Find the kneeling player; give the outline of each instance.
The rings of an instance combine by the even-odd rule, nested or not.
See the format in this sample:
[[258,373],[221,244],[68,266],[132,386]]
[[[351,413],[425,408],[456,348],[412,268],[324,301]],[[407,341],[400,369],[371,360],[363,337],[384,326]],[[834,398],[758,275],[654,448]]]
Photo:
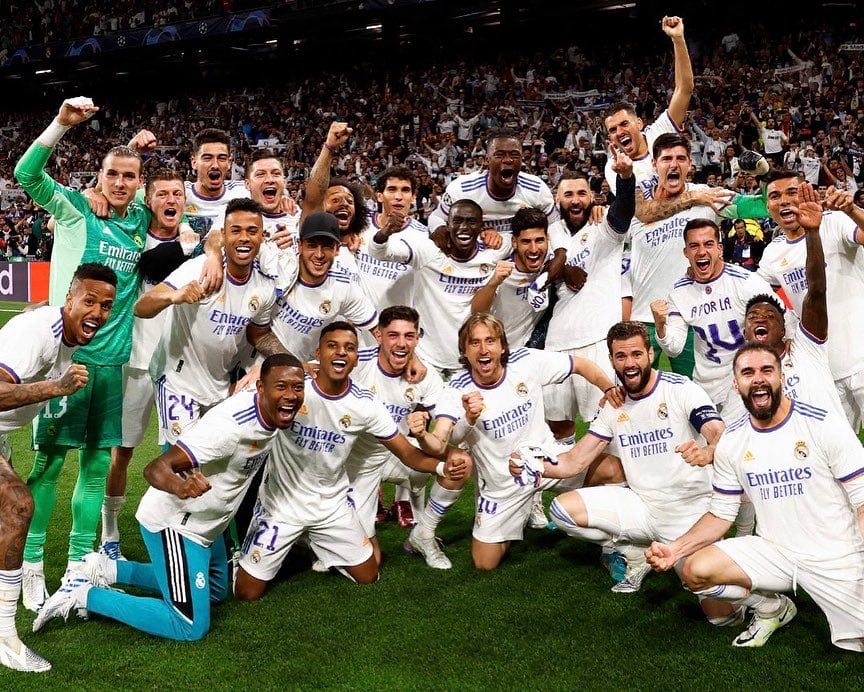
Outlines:
[[[112,560],[105,554],[92,553],[85,557],[84,573],[70,581],[46,601],[32,627],[37,632],[51,617],[67,617],[73,608],[115,619],[150,634],[176,640],[200,640],[210,628],[210,605],[224,600],[228,592],[228,570],[223,535],[255,473],[269,456],[269,445],[278,430],[289,427],[304,401],[304,373],[300,361],[290,354],[274,354],[265,359],[256,392],[243,391],[217,405],[183,433],[175,444],[146,467],[144,473],[151,486],[143,497],[136,514],[152,564]],[[116,583],[128,584],[161,594],[161,598],[139,597],[100,587]]]
[[415,470],[437,474],[454,481],[464,479],[471,469],[464,458],[451,457],[445,462],[423,454],[401,434],[385,406],[370,392],[354,383],[350,376],[358,361],[356,329],[347,322],[337,321],[323,327],[316,355],[321,365],[317,377],[306,381],[305,403],[288,429],[278,435],[273,445],[273,460],[267,467],[252,522],[248,530],[234,588],[235,596],[242,600],[255,600],[262,596],[269,582],[274,578],[294,543],[304,534],[324,567],[335,567],[355,581],[364,584],[377,581],[378,570],[372,547],[354,510],[344,463],[355,441],[364,433],[374,437],[405,464]]
[[[654,542],[645,555],[655,569],[665,570],[684,561],[683,576],[688,588],[697,593],[754,609],[748,628],[732,641],[735,647],[762,647],[774,631],[790,622],[798,610],[792,600],[779,592],[804,588],[827,617],[834,646],[864,653],[864,450],[852,429],[841,415],[783,396],[781,363],[776,351],[762,344],[748,344],[737,352],[733,365],[735,385],[749,413],[730,425],[716,448],[711,507],[687,532],[669,545]],[[721,540],[730,526],[743,496],[749,497],[755,509],[760,535]]]
[[[465,441],[476,465],[479,489],[472,545],[472,556],[475,567],[482,570],[495,569],[508,550],[511,541],[521,539],[532,508],[535,488],[516,484],[508,471],[507,460],[512,450],[527,440],[553,444],[552,433],[546,425],[543,406],[542,387],[551,383],[557,383],[574,374],[582,376],[620,402],[616,387],[592,361],[563,354],[520,348],[510,352],[502,322],[487,312],[470,315],[460,328],[458,343],[461,361],[467,369],[450,380],[450,394],[436,409],[436,425],[431,433],[413,429],[422,448],[430,453],[442,454],[452,430],[454,441]],[[539,486],[541,490],[563,490],[582,486],[587,474],[564,481],[545,481]],[[593,471],[592,483],[620,480],[613,470],[607,472],[598,465]]]

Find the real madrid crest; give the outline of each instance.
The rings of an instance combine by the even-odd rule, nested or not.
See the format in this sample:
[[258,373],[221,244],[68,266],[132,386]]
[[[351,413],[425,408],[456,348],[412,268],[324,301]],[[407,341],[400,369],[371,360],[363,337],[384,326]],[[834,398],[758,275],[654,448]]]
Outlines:
[[329,314],[332,308],[331,301],[325,299],[319,306],[319,311],[325,315]]
[[480,272],[483,274],[487,274],[490,272],[491,268],[489,264],[484,263],[480,265]]
[[795,446],[794,453],[796,458],[802,460],[806,459],[809,455],[809,449],[804,441],[798,441]]
[[661,402],[658,407],[657,412],[658,418],[666,420],[668,417],[668,411],[666,402]]
[[171,425],[171,431],[174,436],[179,436],[182,431],[182,427],[179,422],[174,421]]
[[587,243],[589,239],[589,234],[585,231],[580,237],[580,243],[583,245],[587,244]]
[[249,302],[249,310],[252,312],[257,312],[260,307],[260,300],[256,293],[256,295],[253,295]]
[[529,392],[527,385],[523,382],[519,382],[515,388],[516,393],[521,397],[526,397]]
[[409,387],[404,392],[404,397],[408,402],[413,403],[416,397],[415,392],[413,388]]
[[342,428],[347,430],[351,424],[351,416],[346,414],[339,420],[339,424]]

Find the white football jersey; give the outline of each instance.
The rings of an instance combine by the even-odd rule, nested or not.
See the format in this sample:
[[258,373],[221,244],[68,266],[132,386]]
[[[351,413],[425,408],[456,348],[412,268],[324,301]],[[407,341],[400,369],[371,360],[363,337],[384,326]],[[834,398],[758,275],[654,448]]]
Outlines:
[[[359,248],[355,254],[356,268],[362,288],[372,305],[378,306],[379,310],[396,305],[413,306],[413,280],[410,263],[377,259],[370,253],[370,244],[374,235],[380,228],[377,223],[378,215],[374,214],[371,218],[368,227],[361,233]],[[428,237],[428,228],[412,219],[404,230],[393,235],[398,238],[407,235],[420,235],[417,237]]]
[[[44,306],[31,311],[21,313],[11,318],[0,330],[0,369],[9,375],[15,384],[25,384],[46,380],[59,379],[71,364],[71,356],[78,347],[66,343],[63,336],[62,307]],[[29,424],[46,402],[40,402],[0,413],[0,434],[10,432]]]
[[606,215],[600,224],[587,224],[572,237],[564,222],[560,220],[550,232],[562,233],[567,240],[567,265],[581,267],[588,275],[585,285],[578,293],[574,293],[562,281],[557,288],[558,301],[555,305],[546,336],[546,349],[562,351],[582,347],[605,340],[609,328],[622,319],[621,279],[623,244],[628,234],[616,232],[608,222]]
[[183,431],[176,444],[189,458],[194,468],[202,473],[209,481],[212,488],[198,498],[184,499],[152,487],[148,489],[142,498],[136,513],[138,522],[151,532],[172,529],[206,548],[226,529],[237,510],[254,475],[269,456],[269,446],[278,429],[266,425],[261,417],[257,393],[242,390],[207,412],[204,417]]
[[416,350],[423,361],[439,370],[460,368],[458,348],[458,330],[469,314],[471,301],[477,289],[488,282],[499,259],[503,259],[510,253],[510,246],[498,250],[478,249],[470,259],[462,261],[450,257],[440,250],[430,238],[419,235],[393,234],[384,245],[370,241],[369,249],[373,257],[406,263],[413,268],[414,306],[418,311],[424,335]]
[[[495,315],[503,323],[510,348],[525,346],[533,331],[549,304],[550,289],[547,285],[541,292],[531,287],[541,272],[524,273],[514,266],[513,271],[498,287],[490,309],[491,314]],[[508,260],[514,262],[512,255]]]
[[[660,134],[673,133],[679,134],[682,132],[670,117],[668,110],[664,110],[654,122],[643,129],[643,134],[647,140],[648,150],[644,156],[633,160],[633,172],[637,185],[643,181],[650,180],[655,174],[652,151],[654,142]],[[617,182],[617,176],[612,167],[612,158],[608,156],[604,171],[605,178],[612,193],[616,194]]]
[[516,185],[511,196],[506,199],[494,198],[488,188],[488,171],[480,171],[458,177],[450,182],[441,198],[439,206],[429,216],[429,230],[433,231],[439,227],[445,225],[452,205],[456,202],[468,198],[482,207],[484,228],[491,228],[504,236],[505,245],[509,247],[510,243],[512,218],[520,208],[535,208],[545,213],[550,225],[560,218],[550,187],[537,176],[522,172],[518,173]]
[[[383,370],[378,359],[378,348],[360,350],[357,367],[352,374],[352,379],[375,395],[385,406],[401,433],[407,437],[409,433],[407,415],[418,408],[427,409],[434,418],[436,406],[443,394],[445,387],[442,379],[435,371],[430,369],[422,381],[416,384],[409,383],[403,376],[390,373]],[[355,444],[346,462],[349,474],[361,467],[374,467],[382,464],[392,456],[388,449],[382,446],[373,435],[361,435]]]
[[344,463],[360,435],[368,434],[379,440],[389,440],[397,435],[398,429],[387,409],[370,391],[351,382],[347,391],[340,396],[332,397],[319,392],[313,379],[307,377],[304,403],[290,427],[279,432],[271,450],[272,458],[266,469],[264,481],[259,491],[259,499],[270,515],[284,522],[313,525],[330,515],[337,503],[347,501],[349,485]]
[[[731,424],[722,435],[715,452],[713,487],[717,498],[746,495],[755,507],[757,534],[776,545],[790,560],[812,572],[839,579],[862,579],[859,556],[864,552],[864,543],[842,482],[864,474],[864,449],[844,417],[799,401],[793,401],[789,414],[780,424],[767,430],[753,428],[748,414]],[[718,508],[716,514],[723,516],[722,510]]]
[[377,311],[365,295],[354,274],[334,264],[321,284],[311,285],[298,278],[289,291],[278,296],[272,314],[272,329],[282,344],[301,360],[312,359],[318,346],[319,337],[324,326],[339,319],[347,319],[359,330],[370,329],[377,324]]
[[[864,342],[860,339],[864,332],[864,304],[861,299],[864,289],[864,260],[860,246],[855,240],[857,225],[844,213],[827,211],[823,215],[819,231],[825,256],[826,268],[829,333],[827,348],[831,370],[835,381],[864,370]],[[801,315],[803,300],[807,292],[806,265],[806,239],[804,235],[792,242],[784,236],[777,237],[765,248],[758,271],[771,285],[782,287],[797,314]]]
[[194,230],[203,236],[211,230],[220,228],[224,218],[224,211],[227,204],[230,200],[240,198],[249,198],[250,194],[243,181],[233,180],[225,180],[223,193],[217,197],[202,197],[195,191],[194,182],[185,181],[186,205],[184,211],[185,216]]
[[811,335],[798,323],[787,352],[782,358],[783,384],[784,394],[791,399],[800,400],[833,412],[842,418],[846,417],[836,388],[833,384],[833,377],[828,360],[826,342]]
[[[649,306],[653,300],[666,298],[680,277],[685,276],[689,265],[684,253],[683,229],[690,220],[696,218],[705,218],[715,221],[720,220],[711,208],[706,206],[694,206],[665,219],[647,224],[641,222],[634,217],[630,227],[631,249],[630,274],[633,302],[631,319],[653,324],[653,316]],[[653,198],[653,186],[641,186],[642,193],[647,200]],[[702,189],[708,186],[687,184],[687,190]],[[641,194],[638,186],[635,194]]]
[[[134,318],[133,326],[132,347],[128,364],[129,367],[144,370],[148,369],[159,342],[168,314],[167,309],[150,319]],[[155,236],[148,231],[145,242],[144,251],[148,251],[166,242],[175,242],[177,237],[168,239]],[[158,284],[142,278],[139,296],[145,293]]]
[[486,386],[476,383],[469,371],[463,371],[449,382],[449,395],[444,397],[437,410],[436,417],[446,417],[456,421],[463,418],[462,395],[478,391],[483,397],[484,409],[474,426],[469,428],[464,438],[470,450],[479,479],[479,490],[484,496],[492,499],[509,497],[512,492],[515,478],[509,473],[508,459],[519,444],[526,441],[552,443],[554,439],[546,423],[542,392],[542,386],[561,382],[573,373],[573,360],[569,355],[519,347],[511,352],[501,380],[496,385]]
[[[270,313],[275,301],[275,280],[259,271],[256,261],[246,281],[241,284],[232,279],[227,271],[221,289],[195,304],[171,305],[162,336],[162,348],[164,352],[164,375],[169,388],[176,392],[182,392],[204,406],[216,404],[227,396],[230,384],[230,373],[246,340],[246,327],[250,324],[265,326],[270,324]],[[186,262],[169,275],[163,283],[175,289],[198,280],[206,257],[202,256]]]
[[686,344],[688,325],[693,328],[696,340],[694,349],[695,363],[693,381],[703,388],[716,405],[725,402],[733,386],[732,361],[736,352],[744,343],[743,331],[746,303],[754,296],[762,294],[772,295],[773,291],[763,278],[745,269],[726,263],[719,276],[706,282],[700,282],[685,276],[675,284],[668,298],[668,317],[665,338],[657,337],[659,345],[674,355],[679,354]]
[[709,421],[721,419],[705,391],[684,376],[657,370],[656,384],[650,392],[638,398],[627,396],[622,408],[602,407],[587,432],[616,445],[628,485],[646,504],[654,518],[661,524],[678,524],[683,517],[698,513],[700,506],[707,511],[711,493],[711,472],[709,467],[690,467],[674,449],[688,440],[699,440],[701,427]]

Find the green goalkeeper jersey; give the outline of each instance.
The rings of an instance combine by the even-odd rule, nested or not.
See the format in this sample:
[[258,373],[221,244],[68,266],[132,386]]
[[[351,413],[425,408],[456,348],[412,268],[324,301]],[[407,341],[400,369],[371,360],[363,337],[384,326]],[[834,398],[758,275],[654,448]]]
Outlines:
[[144,205],[133,201],[128,207],[126,216],[122,218],[111,212],[110,218],[102,219],[93,214],[82,193],[58,184],[43,169],[53,150],[37,142],[32,144],[16,166],[15,175],[24,190],[30,194],[34,201],[54,215],[56,222],[49,280],[49,304],[62,306],[74,273],[81,263],[96,262],[112,268],[118,276],[117,294],[110,319],[98,332],[90,344],[77,350],[76,362],[98,365],[120,365],[128,361],[132,343],[133,310],[138,294],[140,278],[137,268],[150,220],[150,212]]

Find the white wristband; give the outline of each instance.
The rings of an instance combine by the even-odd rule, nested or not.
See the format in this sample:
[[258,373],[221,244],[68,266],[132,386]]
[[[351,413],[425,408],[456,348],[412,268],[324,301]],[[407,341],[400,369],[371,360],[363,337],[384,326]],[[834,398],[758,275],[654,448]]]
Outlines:
[[445,462],[440,460],[436,466],[435,472],[438,477],[444,478],[446,477],[445,468]]
[[46,147],[53,148],[55,147],[62,137],[71,127],[62,125],[55,118],[51,123],[38,138],[39,143]]

